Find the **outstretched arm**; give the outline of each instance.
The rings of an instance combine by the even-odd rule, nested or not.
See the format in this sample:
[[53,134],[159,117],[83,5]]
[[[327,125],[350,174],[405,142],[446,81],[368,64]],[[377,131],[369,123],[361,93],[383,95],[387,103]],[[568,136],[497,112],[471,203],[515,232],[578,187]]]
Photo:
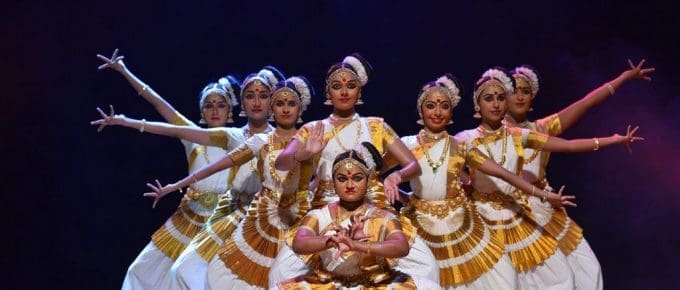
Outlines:
[[655,71],[655,68],[644,68],[643,64],[647,61],[643,59],[638,65],[634,65],[629,59],[628,61],[630,69],[623,72],[620,76],[606,83],[589,93],[584,97],[565,108],[558,113],[562,131],[568,129],[584,116],[587,111],[593,107],[599,104],[615,93],[625,82],[636,79],[652,80],[649,74]]
[[531,143],[527,146],[533,149],[542,150],[550,152],[575,152],[596,151],[600,148],[616,144],[624,143],[629,151],[632,155],[631,143],[635,141],[641,141],[645,138],[635,136],[636,131],[639,129],[639,126],[631,130],[631,126],[629,125],[627,130],[627,134],[623,136],[618,134],[608,137],[585,139],[576,139],[568,140],[556,137],[548,137],[542,148],[532,148]]
[[500,166],[493,161],[488,159],[479,165],[477,169],[486,174],[503,179],[504,180],[524,192],[542,199],[542,200],[550,202],[552,206],[556,207],[569,206],[577,207],[573,201],[575,200],[575,196],[566,196],[561,194],[564,187],[557,193],[544,190],[536,187],[531,184],[518,175],[516,175]]
[[[158,201],[166,195],[173,192],[189,186],[192,184],[212,175],[221,170],[229,168],[235,165],[239,165],[244,163],[251,159],[255,156],[252,151],[239,147],[216,162],[203,167],[197,171],[174,183],[161,186],[160,182],[156,179],[156,185],[153,185],[147,182],[147,186],[153,191],[151,192],[144,193],[144,197],[152,197],[154,200],[152,207],[155,207]],[[246,155],[241,153],[246,152]]]
[[104,63],[97,68],[100,70],[110,68],[118,72],[125,77],[125,78],[136,92],[152,105],[161,115],[166,121],[172,123],[176,116],[176,112],[172,105],[170,104],[157,93],[130,71],[123,62],[124,56],[118,56],[119,49],[116,49],[110,59],[97,53],[97,57],[104,62]]
[[113,106],[110,106],[110,114],[106,115],[100,108],[96,108],[102,116],[102,119],[90,122],[91,125],[99,125],[98,132],[102,131],[106,126],[113,125],[123,126],[136,129],[140,131],[182,139],[195,143],[205,145],[214,145],[211,141],[211,135],[220,133],[219,129],[207,129],[191,126],[178,126],[166,123],[158,122],[147,122],[145,119],[139,120],[128,118],[123,115],[115,115],[114,112]]

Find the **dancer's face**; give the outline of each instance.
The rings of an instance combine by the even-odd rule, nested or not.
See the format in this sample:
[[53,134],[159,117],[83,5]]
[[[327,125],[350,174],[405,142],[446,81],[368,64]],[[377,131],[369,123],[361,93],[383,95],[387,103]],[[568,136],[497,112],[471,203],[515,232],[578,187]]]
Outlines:
[[268,118],[270,103],[270,92],[269,88],[265,86],[262,82],[254,81],[247,86],[243,92],[242,98],[243,106],[247,115],[249,119],[256,120],[265,120]]
[[208,127],[222,127],[226,124],[231,107],[229,106],[224,97],[216,94],[211,94],[205,98],[203,104],[201,113],[203,118],[206,122]]
[[525,116],[531,107],[533,97],[532,94],[532,90],[528,82],[523,78],[515,78],[516,84],[516,88],[514,93],[509,96],[507,100],[507,108],[509,113],[514,116]]
[[436,90],[434,90],[427,94],[422,103],[421,110],[424,124],[426,128],[432,132],[436,133],[444,131],[449,122],[452,118],[452,105],[449,97]]
[[361,91],[361,86],[358,80],[352,75],[346,72],[341,72],[336,74],[330,79],[327,87],[327,91],[332,103],[333,107],[339,110],[344,111],[352,109],[355,105]]
[[485,88],[480,95],[478,101],[480,108],[480,113],[482,118],[485,122],[490,123],[500,122],[503,118],[506,112],[506,93],[500,86],[492,85]]
[[[368,175],[351,162],[341,165],[336,171],[333,177],[335,190],[341,200],[349,202],[352,202],[360,200],[364,198],[366,192],[368,181]],[[352,166],[347,165],[352,163]]]
[[301,108],[299,102],[299,100],[296,96],[289,92],[285,92],[275,94],[273,101],[272,108],[275,120],[278,126],[286,128],[294,127],[297,120],[301,113]]

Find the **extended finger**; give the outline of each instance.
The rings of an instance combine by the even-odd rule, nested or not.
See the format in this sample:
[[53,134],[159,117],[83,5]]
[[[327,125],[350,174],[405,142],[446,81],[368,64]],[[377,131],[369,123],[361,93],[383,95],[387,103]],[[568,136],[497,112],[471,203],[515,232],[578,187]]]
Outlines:
[[107,63],[103,64],[99,66],[98,65],[98,70],[101,70],[106,68],[110,66],[108,65],[110,64]]
[[102,108],[97,107],[96,109],[100,114],[103,118],[107,118],[108,116],[107,114],[103,112],[104,111],[100,109]]
[[566,186],[564,185],[563,184],[558,192],[559,195],[562,195],[563,191]]
[[120,61],[122,61],[124,58],[124,56],[118,56],[117,58],[113,60],[114,63]]
[[114,108],[111,104],[110,106],[110,116],[108,117],[114,117],[115,111],[114,113]]
[[152,208],[155,208],[160,198],[158,197],[157,196],[154,200],[153,205],[152,203]]
[[573,202],[567,201],[563,202],[562,204],[565,206],[577,207],[577,204]]
[[563,195],[565,196],[561,196],[561,198],[563,201],[570,200],[575,200],[576,197],[573,195]]
[[157,195],[157,193],[155,192],[147,192],[142,195],[145,197],[154,197],[154,199]]
[[159,188],[149,183],[145,184],[147,185],[147,187],[151,188],[154,192],[158,192],[159,190]]
[[115,59],[119,51],[119,50],[117,47],[114,51],[112,56],[111,59]]
[[644,137],[633,137],[631,140],[631,142],[639,140],[642,141],[646,140],[645,139]]
[[638,63],[637,69],[641,69],[644,64],[646,61],[646,59],[642,59],[639,64]]
[[629,65],[631,69],[635,69],[636,68],[632,61],[630,60],[632,59],[629,59],[627,60]]
[[628,151],[631,156],[633,152],[632,150],[632,146],[631,148],[630,142],[626,142],[625,144]]
[[101,132],[106,126],[106,123],[104,122],[102,122],[99,126],[97,130],[97,132]]
[[630,136],[633,136],[639,128],[639,126],[637,126],[630,132]]

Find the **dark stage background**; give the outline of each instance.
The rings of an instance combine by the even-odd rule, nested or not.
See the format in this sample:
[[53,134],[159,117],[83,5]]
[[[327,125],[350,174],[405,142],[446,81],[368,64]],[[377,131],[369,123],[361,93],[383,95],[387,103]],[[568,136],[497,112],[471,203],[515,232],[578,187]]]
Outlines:
[[[161,120],[160,116],[114,71],[97,72],[97,53],[108,55],[119,47],[129,68],[187,116],[198,121],[198,93],[206,83],[228,73],[243,76],[271,63],[289,75],[304,74],[323,92],[325,69],[351,52],[360,52],[374,65],[374,76],[363,92],[367,104],[359,108],[360,114],[382,116],[402,135],[414,134],[419,129],[415,104],[419,86],[448,71],[457,75],[465,85],[464,98],[455,111],[451,133],[477,126],[470,101],[473,83],[487,67],[499,65],[511,68],[524,62],[536,66],[541,74],[541,89],[534,104],[533,118],[554,113],[627,68],[626,59],[648,58],[648,64],[657,68],[652,82],[631,81],[564,135],[568,138],[602,136],[624,132],[627,124],[640,124],[645,143],[635,143],[635,155],[629,156],[622,145],[591,153],[553,155],[548,175],[554,185],[566,184],[568,193],[577,195],[579,207],[570,210],[571,215],[585,230],[585,235],[600,260],[607,289],[667,289],[677,286],[677,259],[680,254],[678,168],[680,158],[677,152],[680,102],[675,84],[680,83],[678,41],[680,23],[676,11],[660,1],[641,1],[631,4],[615,1],[485,1],[474,3],[407,1],[293,1],[289,2],[168,1],[157,3],[14,1],[3,6],[1,70],[3,87],[0,103],[3,199],[0,208],[6,219],[2,243],[3,289],[118,289],[127,267],[149,240],[150,235],[169,217],[180,198],[179,193],[165,199],[152,211],[150,200],[142,198],[146,183],[156,178],[168,183],[186,174],[186,161],[179,141],[118,127],[99,133],[88,122],[99,117],[94,107],[115,104],[117,111],[132,117]],[[304,120],[320,119],[330,113],[318,94]]]

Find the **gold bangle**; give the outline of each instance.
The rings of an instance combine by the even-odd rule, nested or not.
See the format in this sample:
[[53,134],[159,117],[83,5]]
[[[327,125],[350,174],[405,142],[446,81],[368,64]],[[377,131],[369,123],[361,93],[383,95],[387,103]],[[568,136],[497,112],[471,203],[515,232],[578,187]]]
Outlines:
[[593,151],[598,151],[600,147],[600,143],[599,138],[593,138],[595,145],[595,149],[594,147]]
[[610,94],[610,95],[614,95],[615,91],[615,90],[611,84],[610,83],[606,83],[605,85],[608,90],[609,90]]
[[145,129],[145,126],[146,120],[144,119],[141,120],[141,125],[139,130],[141,134],[142,133],[143,133]]
[[148,85],[146,85],[138,92],[138,96],[139,94],[140,96],[148,89]]
[[544,190],[543,189],[543,194],[544,192],[542,199],[541,197],[541,201],[545,203],[547,201],[548,197],[548,191]]
[[534,186],[532,186],[531,196],[536,196],[534,195],[535,189],[537,187]]
[[371,254],[371,242],[369,239],[367,242],[367,256],[370,256]]

